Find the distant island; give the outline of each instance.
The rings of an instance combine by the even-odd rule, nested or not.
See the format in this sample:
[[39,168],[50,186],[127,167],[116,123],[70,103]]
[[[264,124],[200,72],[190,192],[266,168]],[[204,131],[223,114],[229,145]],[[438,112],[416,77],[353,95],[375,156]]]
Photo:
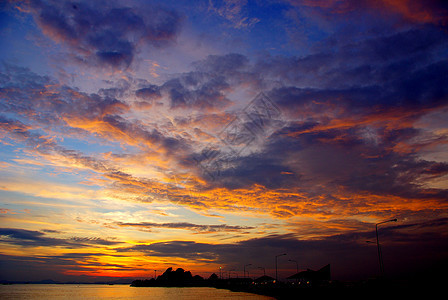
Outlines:
[[186,271],[180,267],[174,271],[170,266],[164,273],[156,278],[141,280],[134,280],[131,284],[131,286],[136,287],[196,287],[211,286],[215,286],[218,280],[218,276],[213,273],[208,279],[204,279],[204,278],[198,275],[193,276],[190,271]]

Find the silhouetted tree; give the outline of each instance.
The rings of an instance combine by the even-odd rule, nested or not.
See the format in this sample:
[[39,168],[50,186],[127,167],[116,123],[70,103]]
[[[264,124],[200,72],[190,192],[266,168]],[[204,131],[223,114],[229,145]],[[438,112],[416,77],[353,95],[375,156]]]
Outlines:
[[213,281],[214,281],[218,280],[218,276],[214,273],[212,274],[211,274],[209,278],[208,279],[208,280]]

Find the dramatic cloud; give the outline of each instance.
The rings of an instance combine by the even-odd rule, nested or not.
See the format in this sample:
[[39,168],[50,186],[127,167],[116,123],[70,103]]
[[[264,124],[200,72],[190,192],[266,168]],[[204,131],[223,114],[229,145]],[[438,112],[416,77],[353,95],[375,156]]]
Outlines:
[[[312,75],[319,66],[312,56],[293,60],[294,70],[286,72],[292,64],[290,58],[282,57],[252,64],[242,55],[211,56],[194,64],[196,71],[184,74],[161,85],[149,85],[135,89],[135,96],[150,103],[161,101],[165,92],[173,108],[194,108],[201,111],[222,105],[213,93],[223,94],[222,85],[207,85],[216,77],[228,86],[240,85],[243,80],[268,87],[274,78],[285,78],[283,87],[277,85],[268,92],[269,100],[260,107],[250,105],[236,114],[239,127],[232,128],[236,121],[231,119],[218,130],[246,130],[246,138],[242,138],[242,146],[250,150],[236,155],[228,151],[229,144],[222,132],[212,139],[213,158],[211,164],[204,163],[204,150],[211,145],[202,142],[203,136],[185,134],[192,129],[195,134],[200,127],[189,128],[178,119],[177,124],[183,127],[180,134],[173,133],[173,125],[150,127],[132,118],[132,105],[110,97],[123,95],[115,91],[103,91],[89,95],[60,84],[56,81],[21,68],[5,65],[2,95],[7,100],[3,104],[6,110],[27,118],[29,125],[5,118],[1,125],[9,136],[14,136],[37,150],[41,155],[56,154],[93,170],[114,181],[116,187],[141,196],[149,194],[156,198],[168,196],[169,200],[198,208],[207,208],[215,206],[231,208],[230,201],[224,200],[219,204],[210,195],[223,195],[222,191],[212,190],[211,194],[205,191],[210,188],[251,189],[256,185],[277,191],[289,211],[286,215],[279,212],[279,206],[265,195],[258,195],[257,208],[263,207],[278,216],[288,216],[302,213],[296,193],[313,198],[317,196],[341,198],[340,188],[344,188],[346,193],[366,192],[384,197],[390,196],[404,198],[441,201],[446,198],[446,190],[426,188],[426,182],[448,175],[446,163],[424,160],[413,149],[427,148],[447,141],[443,135],[425,137],[426,133],[414,125],[421,117],[446,105],[444,80],[445,62],[436,54],[444,42],[432,37],[426,37],[432,46],[417,47],[407,54],[407,62],[413,59],[415,67],[412,71],[405,69],[391,81],[376,79],[367,85],[354,75],[351,84],[341,82],[350,77],[343,72],[339,75],[328,65],[324,75],[317,78],[332,78],[331,82],[319,81],[320,85],[309,89],[293,86],[301,80],[288,76],[289,72],[300,74],[306,70],[296,69],[303,64]],[[32,130],[33,124],[49,129],[58,124],[60,131],[87,137],[98,136],[110,141],[118,141],[137,147],[144,153],[155,151],[169,159],[171,166],[182,166],[202,179],[191,177],[185,183],[189,186],[190,192],[146,178],[139,178],[121,170],[101,158],[91,157],[58,145],[57,141]],[[358,60],[344,49],[328,56],[327,61],[341,61],[347,65],[364,62],[366,57],[372,57],[371,49],[378,45],[409,43],[413,36],[422,34],[412,31],[389,37],[392,41],[385,42],[383,38],[368,40],[358,46]],[[422,51],[434,54],[433,58],[416,64]],[[392,57],[375,69],[389,69],[395,61]],[[256,72],[263,75],[263,79],[254,80]],[[240,206],[246,206],[245,200],[238,200]],[[200,80],[206,80],[205,84],[198,88]],[[275,106],[266,111],[266,104]],[[436,37],[440,34],[428,28]],[[258,132],[263,125],[261,139]],[[175,173],[173,178],[183,177]],[[226,105],[231,102],[223,98]],[[123,88],[132,89],[129,84]]]
[[[347,1],[199,1],[195,7],[186,3],[155,1],[38,1],[10,1],[2,6],[0,33],[6,44],[1,48],[0,77],[0,219],[5,224],[1,230],[2,259],[8,268],[30,266],[34,273],[45,263],[45,272],[67,276],[147,276],[146,270],[160,270],[173,265],[206,273],[221,266],[238,270],[249,262],[272,271],[273,258],[284,251],[305,268],[317,269],[330,262],[336,278],[369,278],[377,273],[375,246],[365,241],[375,239],[373,228],[381,221],[398,218],[397,223],[380,226],[384,256],[392,274],[429,270],[446,258],[446,216],[448,209],[448,113],[447,6],[441,1],[377,0]],[[280,265],[282,277],[296,270],[282,259]]]
[[436,0],[424,1],[426,0],[418,0],[414,1],[408,0],[364,0],[360,1],[352,0],[341,1],[337,0],[323,1],[301,0],[288,0],[289,3],[295,6],[299,7],[303,6],[318,9],[327,16],[334,14],[340,14],[345,15],[356,12],[360,10],[375,9],[379,11],[387,11],[394,14],[397,14],[409,21],[414,23],[433,23],[446,26],[448,19],[448,8],[444,1]]
[[114,224],[116,225],[126,227],[134,227],[140,230],[145,230],[149,231],[153,228],[159,228],[182,229],[191,230],[198,233],[210,233],[223,231],[228,232],[234,232],[238,231],[254,229],[254,227],[244,226],[235,226],[223,224],[219,225],[204,225],[188,223],[153,223],[149,222],[135,223],[130,223],[118,222]]
[[[234,269],[241,274],[243,264],[250,263],[254,266],[261,266],[271,273],[274,268],[274,257],[282,252],[287,254],[286,259],[279,259],[279,265],[293,273],[296,266],[287,262],[289,259],[298,260],[301,269],[309,268],[318,269],[330,262],[336,277],[349,279],[356,272],[355,278],[364,276],[378,268],[375,253],[375,247],[365,242],[376,238],[373,231],[337,235],[323,239],[303,241],[299,240],[293,235],[276,235],[242,241],[234,244],[209,244],[190,241],[178,241],[154,243],[146,245],[138,245],[131,248],[120,249],[120,251],[137,251],[149,256],[178,257],[195,260],[216,260],[221,263],[226,264],[224,270]],[[444,247],[443,232],[429,236],[424,239],[415,239],[415,232],[423,232],[446,226],[446,219],[441,219],[434,222],[391,227],[381,230],[381,236],[386,265],[391,274],[403,270],[405,263],[409,264],[405,269],[410,272],[409,276],[417,274],[419,270],[429,267],[417,262],[419,260],[430,261],[433,265],[441,257],[429,258],[435,254],[434,247]],[[419,259],[415,258],[408,249],[411,245],[419,248]],[[344,264],[351,272],[344,274],[339,273]],[[255,267],[251,267],[247,269],[252,273],[263,273]],[[280,274],[282,278],[285,274]]]
[[209,3],[209,11],[213,12],[220,16],[228,21],[231,26],[238,29],[251,27],[260,21],[258,18],[245,16],[244,10],[247,4],[247,0],[239,1],[231,0],[227,0],[221,1],[211,0]]
[[90,237],[75,237],[64,239],[49,237],[44,232],[21,229],[9,228],[0,228],[1,241],[22,246],[33,247],[43,246],[44,247],[59,247],[72,248],[85,247],[96,244],[101,245],[115,245],[121,242],[111,241],[96,237],[88,238]]
[[153,46],[160,46],[175,39],[180,26],[180,17],[176,12],[156,6],[134,7],[114,5],[114,2],[106,1],[93,5],[89,2],[43,1],[30,1],[29,7],[37,23],[45,35],[49,37],[56,42],[62,43],[70,48],[71,52],[78,61],[91,65],[110,67],[114,69],[128,69],[138,51],[141,43],[147,43]]

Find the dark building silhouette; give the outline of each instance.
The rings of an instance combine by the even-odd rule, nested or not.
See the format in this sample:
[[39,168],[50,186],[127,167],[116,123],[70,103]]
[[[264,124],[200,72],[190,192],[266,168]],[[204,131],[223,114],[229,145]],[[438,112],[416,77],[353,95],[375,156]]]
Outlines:
[[275,278],[265,275],[264,275],[260,277],[255,279],[254,282],[256,284],[269,284],[274,282],[275,280]]
[[287,279],[292,280],[296,280],[298,283],[311,286],[317,286],[322,285],[328,283],[331,279],[331,275],[330,264],[329,264],[316,271],[309,269],[297,273],[287,278]]

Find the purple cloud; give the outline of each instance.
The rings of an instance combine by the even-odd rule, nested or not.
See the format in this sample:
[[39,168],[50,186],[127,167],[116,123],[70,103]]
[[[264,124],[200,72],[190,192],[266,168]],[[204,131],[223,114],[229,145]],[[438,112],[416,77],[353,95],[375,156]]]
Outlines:
[[79,61],[90,65],[111,67],[116,70],[125,70],[130,67],[141,43],[146,43],[154,47],[162,46],[175,39],[180,27],[181,18],[175,11],[156,6],[147,5],[143,7],[137,8],[126,6],[116,6],[114,2],[106,1],[93,5],[89,2],[49,1],[31,1],[30,6],[33,16],[45,35],[57,42],[68,46],[73,56]]

